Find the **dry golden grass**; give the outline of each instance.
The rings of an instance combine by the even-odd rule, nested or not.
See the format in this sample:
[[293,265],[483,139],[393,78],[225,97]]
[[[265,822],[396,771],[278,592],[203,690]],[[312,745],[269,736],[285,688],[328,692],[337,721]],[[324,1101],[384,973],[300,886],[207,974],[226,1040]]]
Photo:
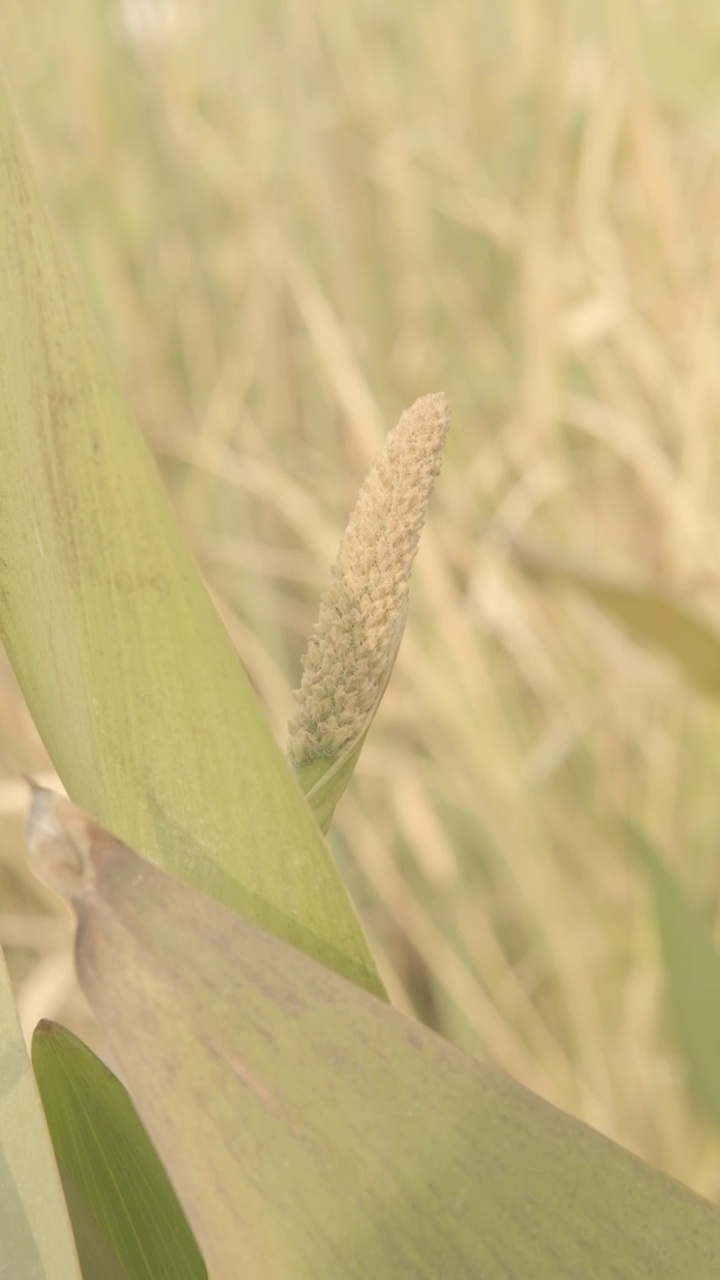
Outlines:
[[[503,551],[504,535],[536,538],[610,570],[661,576],[719,618],[720,452],[718,95],[706,70],[720,30],[712,6],[539,0],[404,4],[158,0],[47,5],[11,0],[0,47],[52,203],[186,530],[278,735],[283,735],[302,652],[349,507],[373,453],[404,407],[427,390],[446,390],[455,421],[415,572],[408,629],[391,684],[333,828],[332,842],[363,914],[393,999],[712,1198],[720,1196],[720,1138],[688,1100],[682,1062],[666,1027],[660,966],[648,894],[616,832],[628,818],[655,838],[699,901],[718,916],[718,711],[585,603],[526,582]],[[25,1028],[42,1012],[92,1034],[68,964],[69,925],[22,868],[19,769],[48,767],[9,676],[0,688],[1,941],[9,947]]]

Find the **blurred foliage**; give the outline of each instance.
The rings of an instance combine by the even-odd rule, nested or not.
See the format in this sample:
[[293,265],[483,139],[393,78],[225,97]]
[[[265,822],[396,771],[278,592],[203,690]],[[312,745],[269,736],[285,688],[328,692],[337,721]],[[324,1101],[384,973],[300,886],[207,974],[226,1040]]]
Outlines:
[[720,1086],[718,1072],[720,1057],[720,954],[714,946],[712,935],[703,914],[687,895],[677,877],[669,871],[660,853],[645,840],[636,840],[651,886],[668,982],[668,998],[677,1037],[685,1052],[691,1073],[691,1083],[699,1102],[720,1127]]
[[515,544],[513,550],[521,566],[532,576],[543,581],[571,587],[584,594],[640,643],[674,661],[689,681],[708,696],[720,697],[720,634],[681,600],[673,598],[661,583],[623,580],[605,575],[595,569],[559,556],[546,549],[527,544]]
[[[447,460],[417,564],[408,628],[394,676],[334,825],[334,846],[368,926],[392,999],[709,1196],[720,1196],[720,1141],[692,1106],[680,1052],[668,1047],[661,966],[647,884],[616,839],[616,820],[630,820],[663,848],[688,890],[718,922],[717,708],[580,597],[533,584],[506,558],[499,535],[537,540],[620,577],[660,582],[719,627],[720,376],[718,366],[720,140],[712,72],[719,22],[710,1],[533,0],[332,4],[327,0],[232,4],[227,0],[71,0],[63,6],[8,0],[0,43],[46,190],[191,543],[279,738],[291,706],[289,692],[343,524],[370,456],[403,407],[424,391],[445,389],[454,410]],[[57,910],[21,881],[18,771],[44,762],[13,685],[3,674],[0,706],[2,939],[7,942],[25,1031],[41,1013],[93,1035],[67,966],[65,918],[37,929],[38,911]]]

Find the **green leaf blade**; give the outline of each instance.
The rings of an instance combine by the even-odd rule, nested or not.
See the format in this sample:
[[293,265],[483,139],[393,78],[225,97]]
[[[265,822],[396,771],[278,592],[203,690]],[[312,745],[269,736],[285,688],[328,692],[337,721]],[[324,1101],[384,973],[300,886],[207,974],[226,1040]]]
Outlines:
[[[204,1251],[213,1280],[230,1280],[244,1271],[267,1280],[356,1280],[373,1275],[416,1280],[504,1280],[515,1275],[541,1280],[575,1280],[583,1274],[620,1280],[712,1280],[720,1253],[720,1215],[713,1207],[584,1126],[368,994],[140,859],[99,827],[75,814],[72,830],[81,857],[74,881],[65,885],[78,916],[76,959],[79,976]],[[30,831],[34,862],[54,882],[49,816],[67,814],[67,806],[38,791]]]
[[130,1280],[206,1280],[208,1274],[186,1221],[159,1160],[121,1083],[70,1031],[51,1023],[40,1023],[33,1037],[33,1063],[58,1161],[88,1207]]
[[4,958],[0,949],[0,1275],[26,1280],[80,1280],[80,1271],[74,1240],[48,1133],[16,1015]]
[[132,1280],[118,1258],[108,1238],[102,1231],[87,1202],[78,1189],[71,1175],[62,1162],[57,1160],[65,1197],[72,1223],[83,1280]]
[[380,979],[344,886],[290,771],[273,740],[241,666],[181,537],[152,460],[87,314],[85,304],[41,202],[4,88],[0,84],[0,135],[4,180],[0,193],[0,268],[4,285],[0,312],[0,544],[0,631],[17,679],[59,773],[72,796],[137,847],[183,878],[372,989],[381,990]]

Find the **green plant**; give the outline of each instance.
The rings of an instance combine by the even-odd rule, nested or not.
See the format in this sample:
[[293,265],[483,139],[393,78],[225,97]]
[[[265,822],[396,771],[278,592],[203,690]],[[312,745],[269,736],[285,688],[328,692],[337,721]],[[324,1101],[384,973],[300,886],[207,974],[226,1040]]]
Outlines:
[[[72,903],[78,922],[76,957],[80,979],[196,1234],[213,1277],[229,1280],[242,1268],[271,1280],[297,1276],[494,1277],[509,1273],[571,1278],[587,1267],[596,1275],[659,1276],[711,1276],[717,1260],[718,1216],[715,1211],[585,1128],[365,992],[146,863],[65,800],[36,788],[29,826],[31,855],[39,874]],[[41,1029],[38,1049],[51,1036],[59,1063],[67,1064],[59,1032]],[[43,1077],[52,1100],[52,1074]]]
[[[13,181],[8,191],[2,260],[8,303],[4,318],[3,455],[10,460],[3,493],[4,633],[22,687],[71,794],[127,841],[244,915],[376,990],[380,987],[366,946],[324,849],[266,728],[179,540],[145,451],[93,339],[88,340],[82,308],[44,222],[6,122]],[[700,1276],[713,1274],[717,1232],[711,1212],[650,1177],[628,1223],[612,1216],[628,1206],[625,1181],[614,1181],[611,1168],[629,1170],[632,1183],[642,1175],[603,1143],[587,1151],[574,1125],[554,1121],[565,1156],[580,1149],[588,1161],[588,1198],[576,1214],[547,1205],[540,1218],[546,1236],[533,1265],[581,1269],[598,1240],[583,1235],[578,1221],[619,1228],[612,1240],[613,1266],[622,1237],[628,1274],[662,1274],[662,1265]],[[81,1149],[79,1164],[90,1175],[85,1195],[76,1176],[65,1181],[76,1233],[83,1229],[88,1266],[121,1266],[89,1205],[98,1160]],[[518,1187],[527,1173],[531,1187],[552,1185],[543,1163],[533,1163],[521,1143],[507,1173],[506,1216],[497,1226],[496,1251],[537,1245],[535,1233],[518,1234]],[[496,1171],[499,1150],[508,1151],[502,1126],[482,1153]],[[84,1065],[87,1101],[102,1073],[74,1046]],[[33,1091],[13,1032],[13,1055],[31,1108]],[[653,1262],[650,1248],[679,1250],[679,1259]],[[51,1065],[44,1082],[49,1098],[61,1069]],[[59,1245],[45,1266],[63,1266],[62,1225]],[[697,1228],[693,1245],[682,1237],[682,1221]],[[16,252],[21,239],[32,245],[32,256]],[[61,1036],[56,1041],[59,1060],[69,1051]],[[596,1170],[607,1156],[607,1186]],[[607,1189],[601,1208],[595,1198],[597,1185]],[[32,1208],[44,1217],[47,1203],[39,1199]],[[541,1136],[535,1154],[553,1149]],[[21,1233],[17,1248],[28,1248],[28,1233]]]

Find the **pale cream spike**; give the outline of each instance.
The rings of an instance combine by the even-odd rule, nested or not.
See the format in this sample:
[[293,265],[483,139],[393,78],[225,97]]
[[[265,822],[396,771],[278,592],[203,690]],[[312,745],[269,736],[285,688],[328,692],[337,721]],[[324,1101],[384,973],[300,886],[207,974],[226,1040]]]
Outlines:
[[434,482],[440,470],[443,447],[450,423],[449,403],[443,392],[420,397],[401,417],[365,478],[333,566],[331,582],[321,601],[318,621],[314,626],[303,661],[302,685],[296,693],[297,711],[290,723],[289,757],[297,770],[320,756],[337,759],[353,748],[366,730],[386,686],[404,628],[411,571]]

